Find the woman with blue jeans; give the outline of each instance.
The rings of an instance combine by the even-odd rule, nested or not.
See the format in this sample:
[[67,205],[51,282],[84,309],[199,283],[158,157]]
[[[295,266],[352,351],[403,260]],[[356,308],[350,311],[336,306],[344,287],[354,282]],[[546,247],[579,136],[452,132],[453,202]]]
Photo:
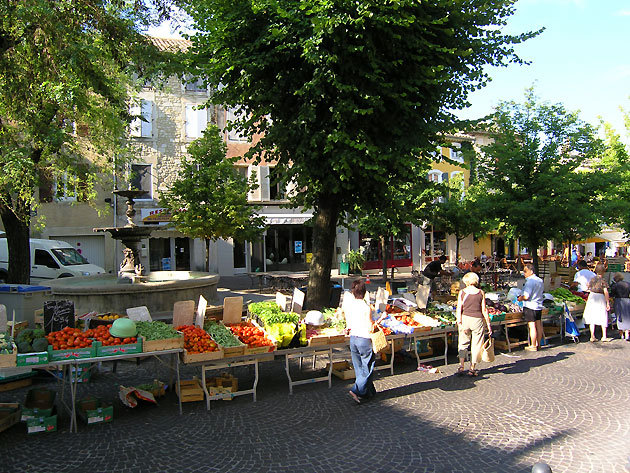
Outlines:
[[353,400],[357,403],[375,396],[376,392],[372,379],[375,362],[375,357],[372,347],[371,335],[374,324],[371,317],[371,308],[364,299],[366,291],[365,283],[360,280],[354,280],[350,292],[352,297],[344,298],[343,309],[346,320],[346,325],[350,332],[350,348],[356,379],[355,383],[349,393]]

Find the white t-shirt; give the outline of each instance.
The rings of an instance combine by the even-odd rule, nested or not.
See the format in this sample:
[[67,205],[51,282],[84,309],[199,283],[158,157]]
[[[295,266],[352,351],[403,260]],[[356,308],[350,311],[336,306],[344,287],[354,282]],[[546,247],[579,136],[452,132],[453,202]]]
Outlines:
[[595,273],[587,269],[583,269],[575,273],[574,280],[576,282],[578,282],[578,291],[584,292],[588,291],[588,282],[597,275]]
[[370,338],[370,335],[372,326],[370,306],[362,299],[356,299],[351,293],[347,293],[344,299],[342,307],[345,314],[347,328],[350,330],[350,335],[366,338]]

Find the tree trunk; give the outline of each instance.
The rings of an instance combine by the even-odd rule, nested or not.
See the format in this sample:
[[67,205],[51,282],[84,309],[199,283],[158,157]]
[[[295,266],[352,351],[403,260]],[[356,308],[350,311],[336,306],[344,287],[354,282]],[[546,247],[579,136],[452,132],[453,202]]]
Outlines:
[[[5,229],[8,249],[8,274],[7,283],[14,284],[30,284],[30,278],[31,263],[30,256],[30,210],[22,199],[18,199],[16,207],[19,214],[14,213],[13,209],[5,205],[0,205],[0,215]],[[5,198],[7,202],[11,202],[11,197],[7,195]]]
[[309,309],[320,309],[327,306],[330,300],[330,275],[336,235],[336,226],[339,214],[339,209],[336,197],[332,195],[321,197],[314,219],[313,238],[313,257],[310,265],[306,304]]
[[457,234],[456,236],[456,256],[455,265],[458,266],[459,262],[459,250],[460,246],[461,238],[457,237]]
[[534,273],[539,276],[539,271],[538,244],[534,244],[536,245],[532,245],[529,249],[531,254],[534,267]]
[[382,265],[383,272],[383,276],[382,280],[383,282],[387,282],[387,250],[386,237],[382,235],[380,237],[380,241],[382,250],[383,266]]

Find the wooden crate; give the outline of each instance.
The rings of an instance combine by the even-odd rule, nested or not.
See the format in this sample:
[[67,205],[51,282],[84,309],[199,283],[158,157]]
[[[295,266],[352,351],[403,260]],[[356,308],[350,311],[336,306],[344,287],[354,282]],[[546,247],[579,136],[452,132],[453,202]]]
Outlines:
[[505,321],[514,320],[521,320],[523,316],[523,313],[521,312],[515,312],[513,313],[506,313],[505,316]]
[[198,353],[190,353],[185,350],[183,354],[183,362],[186,364],[190,363],[194,363],[208,361],[224,358],[224,353],[222,349],[212,352]]
[[328,345],[329,343],[330,337],[325,335],[317,335],[308,339],[308,345],[311,346],[315,346]]
[[19,403],[0,403],[0,432],[1,432],[20,422],[21,414],[21,407]]
[[543,326],[544,334],[546,336],[551,336],[559,334],[561,329],[559,326]]
[[176,390],[178,396],[182,402],[187,402],[202,401],[204,398],[204,391],[198,379],[196,378],[190,380],[181,380],[179,384],[177,385]]
[[152,340],[148,341],[142,336],[139,337],[142,341],[143,352],[159,351],[164,350],[175,349],[180,348],[184,348],[184,339],[183,334],[182,336],[166,339],[156,340]]
[[340,334],[338,335],[333,335],[329,337],[329,344],[333,345],[334,344],[341,344],[345,342],[345,338],[346,338],[344,334]]
[[[495,347],[502,350],[508,350],[508,345],[506,340],[502,340],[498,339],[494,341],[494,343]],[[518,338],[514,338],[510,337],[510,344],[513,346],[518,343],[520,343],[520,341]]]
[[17,379],[16,380],[0,383],[0,392],[4,392],[32,385],[32,376],[27,378]]
[[16,367],[17,353],[17,347],[14,342],[13,345],[13,350],[11,354],[6,354],[0,355],[0,368]]
[[[353,379],[356,377],[355,372],[351,364],[347,361],[341,361],[337,362],[333,362],[332,374],[337,377],[343,380]],[[328,369],[329,365],[325,368]]]

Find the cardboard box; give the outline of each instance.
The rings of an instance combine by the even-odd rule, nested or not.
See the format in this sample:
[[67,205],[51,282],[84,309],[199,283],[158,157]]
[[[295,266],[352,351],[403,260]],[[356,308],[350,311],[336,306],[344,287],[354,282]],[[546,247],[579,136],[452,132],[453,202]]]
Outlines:
[[61,350],[53,350],[52,346],[48,345],[48,353],[50,361],[60,361],[70,359],[76,359],[91,358],[96,357],[96,348],[95,344],[98,342],[93,342],[91,347],[80,348],[76,348]]
[[179,384],[176,385],[176,391],[178,396],[182,402],[187,402],[202,401],[204,398],[204,391],[199,380],[196,377],[191,380],[181,380]]
[[90,397],[85,399],[81,400],[76,403],[77,411],[78,416],[88,425],[92,424],[112,422],[113,418],[113,407],[111,404],[103,402],[101,399]]
[[30,418],[26,420],[27,428],[27,433],[30,434],[44,432],[53,432],[57,430],[57,414],[52,416],[45,417],[43,416],[34,418]]
[[[355,378],[355,372],[352,366],[349,361],[339,361],[337,362],[333,362],[332,367],[332,374],[340,379],[344,380],[353,379]],[[329,365],[325,368],[328,369]]]
[[129,354],[142,353],[143,349],[143,344],[142,339],[138,339],[136,343],[132,344],[116,345],[103,346],[101,342],[93,342],[93,346],[95,346],[96,350],[96,357],[112,356]]
[[0,403],[0,432],[1,432],[20,422],[21,416],[21,406],[17,403]]
[[15,367],[16,365],[17,353],[17,347],[14,342],[13,345],[13,349],[12,353],[8,354],[4,354],[0,355],[0,368],[11,367]]
[[[81,364],[77,367],[73,366],[70,367],[71,373],[72,382],[85,383],[89,382],[91,378],[92,372],[90,368],[92,364],[86,363],[85,364]],[[56,378],[62,379],[64,373],[59,369],[53,373]]]
[[16,365],[19,367],[40,365],[44,364],[48,364],[49,360],[49,355],[48,350],[44,352],[38,352],[17,354]]
[[210,396],[222,396],[222,399],[227,401],[232,400],[234,396],[232,394],[238,392],[238,380],[239,379],[230,374],[224,373],[221,376],[210,378],[206,380],[206,387]]
[[51,416],[53,412],[56,392],[43,388],[33,388],[28,391],[22,412],[21,417],[23,421],[35,418],[46,418]]

